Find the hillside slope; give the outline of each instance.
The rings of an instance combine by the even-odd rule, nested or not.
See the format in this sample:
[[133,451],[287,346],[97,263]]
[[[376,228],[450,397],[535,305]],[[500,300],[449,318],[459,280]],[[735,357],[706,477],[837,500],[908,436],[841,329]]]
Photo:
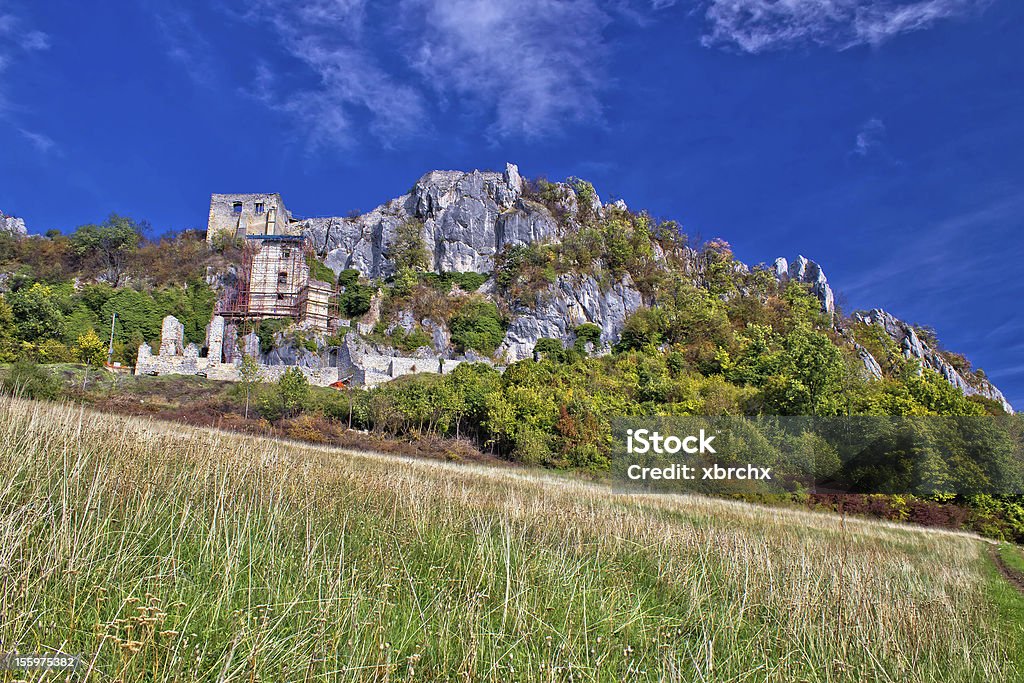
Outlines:
[[295,445],[5,398],[0,403],[0,510],[0,560],[6,578],[0,585],[0,641],[19,650],[57,649],[84,655],[87,680],[341,680],[986,681],[1019,680],[1012,647],[984,596],[989,575],[982,542],[967,536],[697,498],[618,497],[602,486],[520,471],[449,465]]
[[[578,326],[591,323],[599,328],[593,349],[606,351],[619,342],[630,317],[642,309],[663,307],[682,283],[712,291],[719,299],[768,297],[757,276],[762,272],[780,283],[798,282],[814,295],[853,355],[860,358],[865,373],[880,379],[888,368],[885,350],[857,336],[858,322],[877,325],[900,355],[936,372],[967,396],[975,395],[997,403],[1006,413],[1014,410],[1000,390],[962,356],[940,350],[937,340],[922,342],[915,327],[881,310],[845,316],[835,308],[835,296],[821,265],[803,257],[777,259],[770,265],[751,266],[734,260],[729,245],[718,239],[703,245],[692,244],[674,221],[656,221],[643,212],[631,211],[623,201],[603,203],[591,183],[573,178],[557,183],[524,179],[514,164],[507,164],[504,171],[430,171],[415,182],[410,191],[364,214],[345,217],[307,218],[298,226],[334,273],[349,270],[371,281],[399,282],[409,289],[409,272],[479,273],[491,276],[476,291],[498,304],[507,324],[492,356],[504,363],[532,357],[538,341],[552,338],[569,347],[576,343]],[[424,302],[424,293],[414,292],[404,302],[388,296],[376,302],[365,322],[392,333],[399,330],[392,345],[410,348],[416,343],[443,357],[456,357],[445,312]],[[378,333],[376,341],[386,347],[389,342]]]

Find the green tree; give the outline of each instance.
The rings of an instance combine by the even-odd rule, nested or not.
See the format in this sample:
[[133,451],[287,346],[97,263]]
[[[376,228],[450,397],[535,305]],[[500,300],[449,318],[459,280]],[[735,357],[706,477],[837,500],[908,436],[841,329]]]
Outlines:
[[557,339],[544,337],[537,340],[534,346],[534,353],[543,357],[551,358],[553,360],[559,360],[564,349],[562,342]]
[[805,323],[800,323],[787,336],[784,343],[785,350],[782,356],[781,374],[772,381],[767,392],[779,414],[804,415],[835,415],[839,406],[839,393],[845,368],[841,352],[826,335],[813,330]]
[[470,423],[479,439],[483,437],[483,427],[487,414],[487,397],[501,388],[501,374],[492,366],[482,363],[460,363],[450,375],[446,375],[445,379],[457,396],[453,412],[456,430],[456,438],[461,437],[463,421]]
[[364,285],[356,283],[352,283],[345,286],[345,291],[340,295],[339,302],[340,307],[347,317],[354,318],[362,315],[370,310],[374,288],[368,285]]
[[309,389],[308,380],[298,367],[293,366],[288,368],[277,382],[277,394],[283,417],[292,417],[302,412],[309,397]]
[[0,295],[0,362],[9,362],[15,359],[17,355],[17,330],[15,324],[13,311],[5,296]]
[[79,226],[71,237],[71,244],[76,254],[85,259],[95,259],[103,270],[106,280],[114,287],[119,286],[125,273],[128,257],[137,247],[146,225],[135,221],[131,218],[112,213],[105,222],[99,225],[91,224]]
[[[70,346],[74,346],[79,338],[90,331],[102,329],[103,325],[97,315],[80,300],[76,300],[70,311],[65,314],[65,321],[63,341]],[[109,320],[106,328],[109,330]]]
[[244,395],[245,406],[244,409],[244,416],[247,420],[249,411],[250,401],[253,391],[261,380],[261,373],[259,365],[257,361],[253,356],[246,354],[239,369],[239,375],[240,381],[237,385]]
[[495,304],[478,298],[463,305],[452,317],[449,323],[452,341],[461,350],[472,349],[489,356],[493,354],[504,337],[503,321]]
[[338,285],[346,288],[358,283],[360,276],[358,269],[345,269],[338,274],[337,281]]
[[102,310],[105,303],[117,292],[114,288],[105,283],[96,283],[94,284],[88,284],[82,287],[79,293],[79,298],[83,304],[98,316],[102,316]]
[[186,283],[183,287],[174,286],[161,289],[153,295],[158,318],[162,321],[164,316],[173,314],[183,325],[186,340],[200,344],[205,341],[206,328],[211,318],[216,299],[216,293],[204,282],[200,280]]
[[639,309],[627,319],[617,347],[620,351],[632,349],[639,349],[656,346],[662,342],[668,322],[668,316],[663,309],[656,307]]
[[50,285],[36,283],[29,287],[10,293],[8,301],[12,310],[19,338],[24,341],[33,341],[50,338],[58,338],[63,335],[65,322],[59,304],[58,298]]
[[408,269],[413,270],[426,270],[429,265],[429,256],[422,234],[423,225],[420,221],[411,218],[397,226],[394,241],[388,251],[388,256],[394,263],[396,270]]
[[152,296],[129,288],[117,290],[101,307],[101,321],[108,326],[113,314],[117,314],[115,333],[116,338],[134,349],[144,341],[153,344],[157,343],[161,332],[162,316],[158,307]]
[[97,368],[103,367],[107,356],[107,348],[94,330],[90,329],[85,333],[79,336],[75,345],[75,355],[82,362]]
[[403,297],[409,295],[418,282],[416,271],[408,267],[403,267],[398,269],[392,282],[391,289],[392,293],[398,297]]
[[590,343],[595,350],[600,346],[602,329],[597,325],[589,322],[580,325],[575,328],[576,341],[575,342],[576,350],[583,354],[586,343]]

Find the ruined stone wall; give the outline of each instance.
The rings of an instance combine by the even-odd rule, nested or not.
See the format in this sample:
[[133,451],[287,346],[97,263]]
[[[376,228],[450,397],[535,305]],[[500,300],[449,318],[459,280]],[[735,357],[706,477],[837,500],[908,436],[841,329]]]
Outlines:
[[460,364],[468,361],[460,360],[446,359],[431,355],[415,358],[385,355],[374,352],[362,343],[357,334],[351,333],[345,336],[344,343],[338,351],[338,365],[349,368],[353,376],[353,384],[372,388],[402,376],[424,373],[437,374],[449,374]]
[[313,328],[321,332],[327,332],[329,319],[329,303],[333,288],[330,284],[316,280],[310,279],[305,288],[301,290],[299,297],[299,316],[300,320],[307,323]]
[[[203,376],[209,379],[234,382],[240,380],[240,363],[223,363],[207,358],[199,357],[154,355],[146,343],[140,347],[135,370],[136,376],[147,375],[159,376],[172,375]],[[318,386],[329,386],[354,374],[335,367],[312,368],[297,366],[259,364],[260,382],[276,382],[289,368],[296,367],[304,374],[311,385]]]
[[[250,235],[270,235],[291,234],[291,226],[292,216],[286,208],[280,195],[276,193],[269,194],[212,194],[211,199],[207,233],[207,241],[212,241],[217,234],[226,232],[239,237]],[[236,211],[235,204],[240,204],[241,211]]]
[[206,331],[206,345],[208,350],[207,355],[208,359],[212,362],[224,362],[225,319],[218,315],[214,315]]
[[[280,364],[259,364],[260,380],[266,382],[276,382],[289,368],[298,367],[312,385],[325,387],[345,379],[352,386],[375,387],[402,376],[421,373],[448,374],[464,361],[429,356],[416,358],[383,355],[369,351],[359,340],[357,335],[350,333],[336,353],[337,363],[320,367]],[[190,375],[225,381],[240,381],[241,355],[232,351],[233,362],[222,361],[228,352],[223,343],[227,329],[232,337],[238,338],[233,326],[226,326],[222,316],[214,316],[207,330],[208,357],[202,357],[196,344],[182,345],[183,333],[182,324],[172,316],[167,316],[163,321],[160,353],[154,354],[149,344],[143,343],[139,348],[135,369],[135,375]],[[255,334],[248,334],[240,340],[252,356],[258,354],[258,339]]]
[[173,316],[166,316],[162,322],[160,351],[159,352],[161,356],[179,356],[184,354],[184,325]]

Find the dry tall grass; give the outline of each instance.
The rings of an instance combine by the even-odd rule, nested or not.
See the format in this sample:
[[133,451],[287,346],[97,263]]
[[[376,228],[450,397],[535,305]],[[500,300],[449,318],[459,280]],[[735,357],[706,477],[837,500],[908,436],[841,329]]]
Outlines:
[[128,681],[471,680],[508,681],[995,681],[1016,679],[984,599],[983,544],[968,536],[699,498],[619,497],[600,486],[527,473],[345,452],[88,412],[79,408],[2,398],[0,407],[0,650],[81,652],[88,663],[83,679]]

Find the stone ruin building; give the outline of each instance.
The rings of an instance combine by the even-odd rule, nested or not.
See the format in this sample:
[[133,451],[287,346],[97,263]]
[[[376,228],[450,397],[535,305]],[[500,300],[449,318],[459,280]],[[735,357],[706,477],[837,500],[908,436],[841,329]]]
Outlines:
[[[254,332],[240,338],[234,337],[223,316],[214,315],[206,331],[206,338],[203,348],[194,343],[186,343],[183,324],[173,316],[165,317],[162,324],[161,341],[157,354],[146,342],[139,347],[135,375],[192,375],[227,381],[239,381],[241,361],[245,354],[260,359],[259,339]],[[432,356],[411,358],[377,354],[360,342],[356,334],[347,334],[339,348],[324,351],[330,362],[324,363],[314,354],[308,354],[302,363],[259,363],[260,381],[276,381],[289,367],[298,367],[312,386],[359,386],[371,388],[405,375],[421,373],[448,374],[463,361]],[[224,360],[230,355],[233,360]]]
[[461,362],[434,356],[415,358],[382,355],[371,351],[353,332],[344,336],[342,345],[334,350],[319,346],[317,354],[301,348],[275,352],[263,359],[255,330],[262,319],[292,319],[304,330],[321,334],[341,332],[351,324],[331,308],[337,294],[334,284],[312,278],[309,265],[314,256],[300,225],[285,206],[279,194],[214,194],[211,198],[207,237],[210,244],[225,236],[243,241],[241,263],[224,285],[202,346],[186,342],[183,324],[171,315],[163,320],[160,345],[156,354],[147,343],[139,347],[135,375],[197,375],[219,380],[238,381],[241,362],[246,355],[260,360],[260,379],[273,382],[290,367],[299,367],[311,384],[322,386],[337,385],[372,387],[410,373],[448,373]]
[[224,234],[243,240],[242,262],[233,282],[225,290],[218,306],[218,313],[231,322],[269,318],[292,318],[320,332],[328,331],[329,307],[334,285],[311,277],[308,262],[314,255],[279,194],[214,194],[211,198],[207,238],[211,242]]
[[291,214],[286,208],[280,195],[274,194],[212,194],[208,221],[207,242],[212,243],[220,236],[225,235],[243,238],[250,235],[257,236],[292,234],[294,220]]

